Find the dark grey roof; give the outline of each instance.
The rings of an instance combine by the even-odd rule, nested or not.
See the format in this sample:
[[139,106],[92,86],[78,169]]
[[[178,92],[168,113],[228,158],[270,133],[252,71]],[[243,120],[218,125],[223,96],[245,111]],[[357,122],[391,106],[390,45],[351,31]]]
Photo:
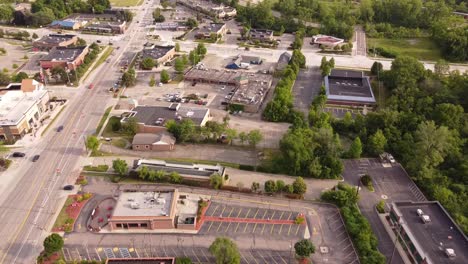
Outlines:
[[83,47],[75,47],[71,48],[67,47],[55,47],[50,50],[48,55],[45,56],[40,59],[40,61],[52,61],[50,60],[66,61],[70,62],[75,60],[79,55],[83,53],[83,52],[86,48],[86,46],[81,46]]
[[222,23],[210,23],[209,25],[205,26],[204,26],[198,30],[198,33],[216,33],[226,24]]
[[142,57],[144,58],[149,57],[156,60],[164,56],[173,49],[174,49],[174,46],[159,46],[155,45],[148,49],[143,49],[142,53]]
[[44,36],[40,39],[34,42],[40,43],[57,44],[58,44],[64,41],[67,41],[75,37],[76,37],[76,35],[68,34],[49,34],[48,36]]
[[[424,254],[430,259],[432,264],[441,263],[449,263],[458,264],[467,263],[468,257],[468,239],[445,210],[439,202],[397,202],[393,203],[403,220],[403,226],[412,240],[414,244],[421,248]],[[423,224],[416,212],[417,209],[421,209],[424,213],[430,217],[431,222]],[[456,257],[449,259],[440,248],[442,243],[444,249],[449,248],[454,249]]]
[[359,71],[339,70],[334,69],[329,76],[325,76],[324,79],[327,97],[330,100],[341,101],[347,101],[369,103],[375,103],[375,100],[370,83],[369,78]]
[[338,69],[332,69],[330,75],[331,77],[335,77],[354,78],[360,78],[364,77],[364,73],[361,71],[357,71]]
[[[150,126],[164,126],[168,120],[173,120],[180,121],[184,119],[191,119],[195,125],[200,126],[202,123],[209,110],[205,108],[200,108],[181,106],[177,111],[169,109],[169,107],[161,106],[139,106],[133,109],[136,113],[134,116],[139,123],[143,123]],[[156,123],[161,117],[164,121]]]

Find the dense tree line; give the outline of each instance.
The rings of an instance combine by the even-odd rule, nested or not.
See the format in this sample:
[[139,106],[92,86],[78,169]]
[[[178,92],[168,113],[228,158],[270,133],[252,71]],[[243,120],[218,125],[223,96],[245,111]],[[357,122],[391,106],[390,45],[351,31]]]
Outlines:
[[385,87],[391,91],[391,96],[387,100],[387,106],[378,111],[369,113],[365,116],[358,115],[354,120],[334,120],[333,125],[336,131],[353,139],[358,136],[362,142],[362,150],[370,155],[377,155],[385,151],[391,152],[403,165],[411,176],[424,191],[430,199],[438,200],[444,205],[466,232],[468,231],[468,206],[465,202],[468,198],[468,193],[466,187],[468,183],[468,145],[466,140],[468,133],[468,117],[466,113],[468,106],[468,75],[455,72],[446,75],[439,73],[446,70],[444,65],[438,65],[436,73],[425,70],[422,64],[412,57],[399,57],[392,63],[391,70],[380,72],[379,76]]
[[298,112],[293,109],[293,101],[292,88],[293,86],[300,68],[305,68],[305,58],[298,48],[293,53],[289,65],[285,68],[281,74],[281,78],[278,83],[275,89],[275,95],[272,101],[267,104],[263,113],[263,118],[269,121],[278,122],[293,122],[297,118],[303,119],[302,114]]
[[342,215],[347,229],[359,256],[361,263],[366,264],[385,264],[386,262],[385,257],[378,251],[377,246],[378,242],[376,237],[373,233],[369,223],[365,217],[360,212],[357,206],[358,196],[354,188],[353,188],[348,185],[339,183],[336,190],[327,191],[322,194],[322,200],[336,204],[340,209]]

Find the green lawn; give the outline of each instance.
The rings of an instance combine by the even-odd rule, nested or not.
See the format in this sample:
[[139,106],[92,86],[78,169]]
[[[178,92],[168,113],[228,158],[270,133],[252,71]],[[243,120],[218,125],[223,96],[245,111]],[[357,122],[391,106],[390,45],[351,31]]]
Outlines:
[[123,134],[118,132],[113,131],[112,127],[114,123],[120,123],[120,118],[116,116],[111,116],[113,117],[110,117],[108,122],[102,134],[103,137],[116,137],[123,136]]
[[367,38],[367,45],[368,49],[376,47],[380,47],[391,50],[401,55],[406,55],[414,57],[420,60],[436,61],[442,58],[439,48],[436,45],[430,38],[424,38],[402,39],[383,39]]
[[71,205],[73,203],[73,199],[72,197],[68,197],[56,220],[54,224],[54,228],[58,228],[64,226],[66,223],[67,219],[69,219],[70,218],[67,212],[66,211],[67,207]]
[[112,109],[112,107],[108,107],[105,112],[100,121],[96,129],[95,135],[99,134],[100,130],[101,130],[104,123],[108,117],[110,113],[110,112]]
[[110,0],[111,6],[114,7],[118,7],[135,6],[140,5],[145,1],[143,0]]

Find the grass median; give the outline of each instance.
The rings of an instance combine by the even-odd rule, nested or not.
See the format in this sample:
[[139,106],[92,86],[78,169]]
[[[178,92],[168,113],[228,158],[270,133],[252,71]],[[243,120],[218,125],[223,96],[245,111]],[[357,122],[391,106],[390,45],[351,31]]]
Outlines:
[[112,107],[108,107],[105,112],[100,121],[96,129],[95,134],[95,135],[99,134],[99,133],[101,130],[110,113],[112,109]]
[[112,6],[115,7],[121,7],[132,6],[136,6],[140,5],[145,1],[143,0],[110,0]]

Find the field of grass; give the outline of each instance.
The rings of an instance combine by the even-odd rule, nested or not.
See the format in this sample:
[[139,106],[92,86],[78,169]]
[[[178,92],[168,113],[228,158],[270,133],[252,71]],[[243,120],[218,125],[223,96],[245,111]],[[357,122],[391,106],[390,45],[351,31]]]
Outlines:
[[[442,58],[439,48],[436,45],[431,39],[427,38],[400,39],[383,39],[367,38],[367,45],[368,49],[376,47],[380,47],[389,50],[393,51],[400,55],[406,55],[414,57],[420,60],[436,61]],[[374,54],[370,54],[371,57]]]
[[145,1],[143,0],[110,0],[111,6],[114,7],[118,7],[135,6],[140,5]]
[[70,218],[67,212],[66,211],[67,207],[69,207],[73,202],[74,201],[72,197],[68,197],[56,220],[53,227],[56,228],[57,228],[61,227],[65,225],[67,220],[68,219]]
[[112,107],[108,107],[105,112],[100,121],[96,129],[95,135],[99,134],[100,130],[101,130],[104,123],[109,115],[111,110],[112,110]]

